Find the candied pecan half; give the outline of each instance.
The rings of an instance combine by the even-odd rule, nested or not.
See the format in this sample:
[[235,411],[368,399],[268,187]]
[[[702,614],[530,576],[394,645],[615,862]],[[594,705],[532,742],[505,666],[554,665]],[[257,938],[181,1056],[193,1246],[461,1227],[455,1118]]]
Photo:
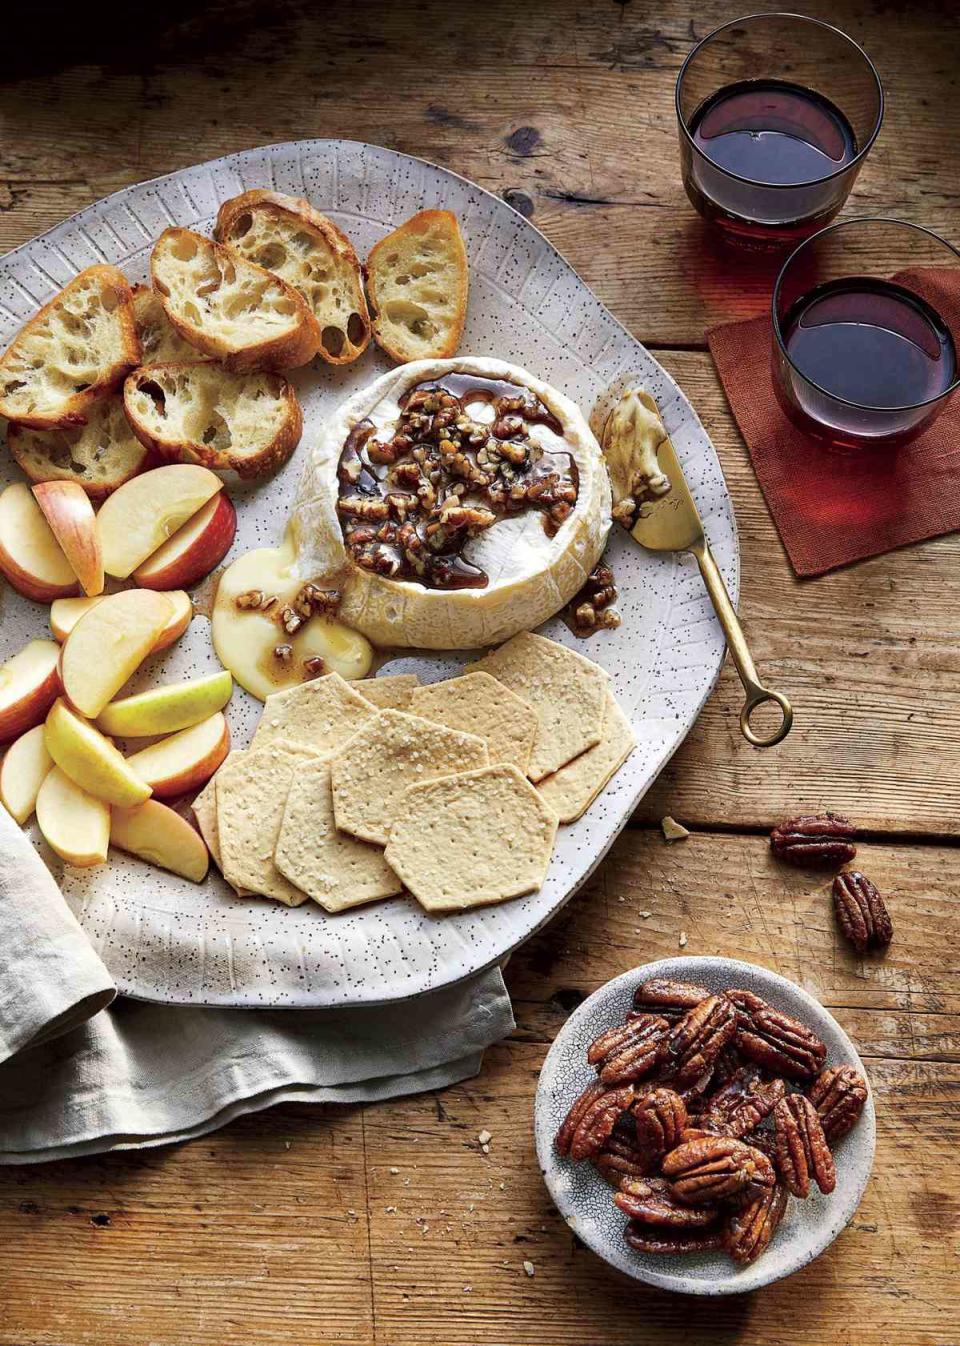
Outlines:
[[767,1248],[783,1216],[787,1202],[787,1192],[782,1183],[776,1182],[771,1186],[754,1188],[747,1199],[729,1217],[725,1231],[724,1246],[730,1257],[739,1264],[746,1265],[755,1261]]
[[626,1023],[605,1031],[591,1044],[587,1054],[588,1063],[595,1066],[601,1081],[608,1086],[639,1080],[651,1072],[657,1063],[659,1046],[669,1028],[667,1021],[659,1016],[650,1014],[629,1019]]
[[682,1017],[685,1013],[710,996],[709,989],[698,985],[666,978],[653,978],[639,985],[634,994],[634,1010],[658,1014],[672,1022]]
[[587,1087],[575,1102],[555,1138],[555,1147],[560,1154],[568,1155],[575,1161],[589,1158],[597,1154],[604,1148],[620,1115],[629,1109],[634,1097],[632,1085],[608,1090],[600,1081]]
[[723,1245],[722,1235],[718,1233],[691,1231],[670,1233],[632,1221],[625,1227],[624,1238],[634,1251],[647,1254],[660,1254],[669,1256],[719,1250]]
[[809,1087],[808,1095],[820,1118],[824,1133],[829,1143],[833,1144],[847,1134],[857,1122],[863,1110],[868,1094],[866,1082],[853,1067],[845,1066],[826,1068]]
[[882,949],[889,945],[893,935],[892,922],[883,899],[874,884],[859,871],[843,871],[834,878],[832,887],[833,903],[838,924],[843,935],[851,942],[858,953],[862,954],[871,949]]
[[706,1204],[734,1196],[750,1184],[771,1185],[775,1180],[774,1169],[768,1157],[760,1151],[733,1138],[709,1135],[687,1140],[667,1155],[662,1164],[663,1175],[670,1179],[674,1194],[682,1201],[696,1205]]
[[708,1098],[706,1109],[698,1115],[698,1124],[705,1129],[741,1139],[753,1131],[774,1109],[777,1103],[786,1093],[785,1082],[778,1077],[765,1082],[756,1066],[744,1065]]
[[773,1074],[781,1074],[795,1080],[808,1080],[820,1073],[826,1056],[826,1046],[811,1030],[797,1020],[772,1007],[760,997],[747,990],[735,989],[726,993],[739,1012],[736,1045],[742,1054]]
[[719,1213],[715,1206],[689,1206],[677,1200],[669,1182],[661,1178],[625,1179],[614,1199],[614,1203],[628,1216],[643,1223],[678,1229],[706,1228],[716,1223]]
[[819,815],[804,815],[785,821],[773,829],[770,835],[771,849],[777,858],[795,866],[834,869],[851,861],[857,853],[854,841],[856,830],[853,824],[841,816],[827,812]]
[[602,1178],[613,1187],[618,1187],[625,1178],[643,1177],[652,1172],[658,1165],[659,1157],[650,1153],[639,1143],[632,1114],[625,1113],[617,1121],[609,1138],[600,1153],[592,1157],[591,1161]]
[[676,1147],[688,1122],[687,1110],[683,1099],[671,1089],[661,1087],[642,1094],[636,1099],[632,1110],[636,1125],[636,1133],[639,1144],[654,1154],[661,1155]]
[[788,1190],[800,1199],[809,1196],[811,1177],[825,1194],[833,1191],[836,1184],[836,1173],[833,1158],[816,1109],[807,1097],[801,1094],[793,1094],[779,1101],[774,1111],[774,1116],[777,1168]]
[[659,1059],[669,1078],[682,1086],[691,1084],[711,1068],[720,1052],[733,1038],[737,1029],[737,1012],[732,1003],[723,996],[713,995],[701,1001],[676,1022],[660,1046]]

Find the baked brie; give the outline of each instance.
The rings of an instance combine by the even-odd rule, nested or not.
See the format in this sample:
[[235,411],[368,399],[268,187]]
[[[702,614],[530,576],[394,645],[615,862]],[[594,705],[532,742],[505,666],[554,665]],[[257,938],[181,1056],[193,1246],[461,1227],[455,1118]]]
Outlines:
[[412,362],[388,373],[350,397],[329,421],[304,470],[293,518],[297,572],[304,578],[336,583],[342,594],[339,618],[378,645],[446,649],[488,646],[539,625],[558,611],[579,591],[602,553],[610,526],[611,490],[601,449],[581,413],[567,397],[519,367],[490,358]]

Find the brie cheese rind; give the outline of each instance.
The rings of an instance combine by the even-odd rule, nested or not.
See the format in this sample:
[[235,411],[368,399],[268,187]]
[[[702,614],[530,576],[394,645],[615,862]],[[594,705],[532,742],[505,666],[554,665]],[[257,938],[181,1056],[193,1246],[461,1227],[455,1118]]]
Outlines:
[[[601,448],[579,410],[567,397],[518,366],[490,358],[462,357],[449,360],[413,362],[392,370],[349,398],[327,422],[321,437],[308,459],[301,480],[293,517],[298,572],[305,581],[335,577],[344,594],[338,618],[381,646],[412,646],[434,649],[476,648],[499,643],[522,630],[534,629],[556,613],[578,592],[602,554],[610,526],[611,490]],[[490,580],[484,589],[430,589],[414,581],[389,579],[359,568],[345,550],[337,510],[339,458],[350,430],[366,417],[378,428],[393,424],[400,414],[400,399],[415,385],[452,373],[462,373],[511,382],[531,391],[562,424],[562,439],[541,423],[530,426],[530,437],[545,447],[570,453],[579,471],[578,498],[571,515],[550,538],[538,510],[504,518],[467,543],[462,555],[485,571]]]

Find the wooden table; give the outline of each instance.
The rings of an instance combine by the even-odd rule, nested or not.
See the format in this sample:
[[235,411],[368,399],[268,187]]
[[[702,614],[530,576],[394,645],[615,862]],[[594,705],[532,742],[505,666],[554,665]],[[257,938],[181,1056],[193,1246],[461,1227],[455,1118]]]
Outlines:
[[[236,1],[202,8],[174,2],[105,22],[88,7],[54,22],[35,4],[6,19],[5,83],[0,90],[0,248],[10,248],[115,188],[236,149],[294,137],[343,136],[385,144],[446,164],[505,196],[548,234],[603,299],[681,382],[717,443],[737,510],[743,555],[743,616],[761,669],[796,702],[797,727],[778,751],[751,750],[737,732],[740,689],[729,667],[698,723],[591,884],[508,968],[518,1027],[465,1086],[373,1108],[278,1108],[181,1148],[0,1171],[0,1343],[70,1346],[404,1344],[775,1343],[947,1346],[960,1338],[957,1283],[960,995],[957,973],[960,791],[960,540],[947,536],[805,584],[793,579],[704,346],[707,325],[763,302],[770,276],[719,257],[688,206],[679,184],[672,95],[678,65],[695,39],[748,6],[726,0],[585,0],[321,4]],[[622,1279],[579,1245],[552,1207],[538,1175],[531,1134],[531,1101],[544,1052],[572,1008],[604,980],[638,963],[676,952],[681,929],[689,952],[741,955],[795,978],[832,1009],[864,1054],[878,1098],[879,1140],[875,1173],[857,1217],[831,1249],[797,1276],[750,1297],[703,1303],[660,1294]],[[874,55],[888,92],[888,120],[847,211],[894,214],[957,235],[960,129],[958,30],[953,4],[835,0],[803,6],[840,24]],[[827,806],[850,813],[866,831],[861,863],[891,899],[896,939],[883,961],[858,959],[837,939],[824,881],[771,865],[764,834],[781,814]],[[694,830],[688,842],[667,847],[657,825],[668,811]]]

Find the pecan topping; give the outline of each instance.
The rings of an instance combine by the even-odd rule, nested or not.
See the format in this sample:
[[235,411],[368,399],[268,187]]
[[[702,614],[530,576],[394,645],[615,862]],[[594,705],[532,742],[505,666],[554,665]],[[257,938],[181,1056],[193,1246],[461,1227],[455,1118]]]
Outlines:
[[721,1050],[733,1039],[737,1026],[737,1015],[734,1006],[723,996],[708,996],[677,1021],[660,1046],[660,1060],[670,1078],[682,1086],[691,1084],[711,1068]]
[[832,888],[834,906],[838,924],[845,937],[851,942],[858,953],[862,954],[871,949],[881,949],[889,945],[893,934],[892,923],[883,899],[874,884],[859,871],[845,871],[835,876]]
[[840,816],[827,812],[820,815],[804,815],[787,821],[774,828],[770,836],[771,849],[777,858],[796,866],[835,869],[851,861],[857,853],[854,841],[856,830],[852,823]]
[[808,1080],[819,1074],[826,1056],[826,1045],[805,1025],[769,1005],[759,997],[746,990],[727,991],[727,996],[737,1007],[739,1014],[737,1045],[742,1054],[772,1073],[778,1073],[795,1080]]
[[678,1201],[669,1183],[663,1179],[654,1178],[624,1179],[613,1202],[630,1217],[643,1223],[677,1229],[690,1229],[705,1228],[716,1223],[719,1213],[715,1207],[707,1206],[686,1205]]
[[776,1078],[764,1083],[759,1070],[754,1065],[741,1066],[707,1101],[707,1108],[699,1116],[699,1124],[707,1130],[741,1139],[753,1131],[774,1109],[779,1100],[785,1096],[786,1087],[782,1079]]
[[239,610],[255,610],[260,609],[264,602],[265,596],[263,590],[252,589],[237,595],[234,600],[235,607]]
[[622,620],[612,606],[618,597],[612,569],[601,561],[592,571],[581,589],[568,604],[565,612],[567,623],[576,635],[584,638],[599,629],[616,629]]
[[688,1121],[687,1109],[682,1098],[669,1088],[656,1088],[640,1095],[633,1106],[637,1138],[641,1147],[656,1155],[662,1155],[677,1146]]
[[670,1022],[674,1022],[711,995],[708,989],[698,985],[665,978],[652,978],[639,986],[634,995],[635,1010],[659,1014]]
[[635,1095],[630,1085],[610,1090],[598,1082],[589,1086],[575,1102],[555,1138],[555,1146],[560,1154],[568,1154],[575,1161],[588,1158],[600,1153],[609,1139],[615,1124],[622,1113],[629,1109]]
[[639,1144],[632,1116],[624,1113],[616,1122],[612,1132],[602,1151],[592,1158],[593,1165],[604,1180],[614,1187],[618,1187],[625,1178],[645,1177],[658,1164],[658,1157],[653,1156]]
[[667,1232],[631,1221],[626,1227],[624,1236],[630,1247],[638,1252],[648,1254],[661,1254],[670,1256],[719,1250],[723,1245],[722,1234],[706,1232]]
[[588,1049],[587,1062],[596,1066],[601,1081],[607,1086],[639,1080],[652,1071],[658,1060],[658,1049],[668,1029],[666,1020],[651,1014],[639,1016],[600,1035]]
[[867,1084],[856,1070],[849,1066],[828,1067],[817,1078],[810,1087],[808,1095],[818,1114],[827,1140],[831,1145],[847,1134],[853,1127],[862,1113],[867,1097]]
[[699,1135],[686,1141],[666,1156],[661,1167],[664,1175],[671,1180],[673,1194],[680,1200],[695,1205],[707,1204],[734,1196],[750,1184],[772,1185],[775,1180],[774,1169],[768,1157],[760,1151],[735,1139],[727,1137]]
[[774,1111],[776,1154],[777,1168],[788,1190],[798,1198],[807,1198],[812,1177],[823,1193],[833,1192],[836,1184],[836,1174],[833,1158],[816,1109],[809,1099],[801,1094],[793,1094],[779,1101]]
[[724,1244],[726,1250],[733,1260],[743,1265],[751,1264],[766,1250],[783,1216],[787,1201],[787,1191],[781,1183],[777,1182],[771,1186],[761,1187],[752,1190],[748,1199],[730,1216],[725,1233]]

